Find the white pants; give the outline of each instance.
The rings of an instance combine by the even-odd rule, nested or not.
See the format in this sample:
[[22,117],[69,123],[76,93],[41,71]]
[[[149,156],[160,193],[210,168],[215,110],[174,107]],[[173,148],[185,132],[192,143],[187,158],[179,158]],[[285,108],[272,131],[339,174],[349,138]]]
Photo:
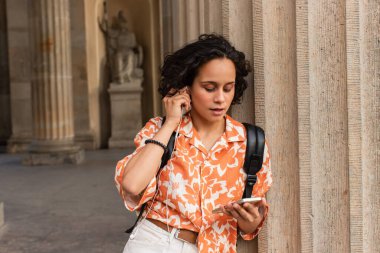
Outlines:
[[131,234],[129,239],[125,246],[123,253],[198,253],[197,246],[194,244],[188,243],[177,239],[174,236],[177,229],[173,229],[170,233],[162,229],[149,221],[144,219],[135,228]]

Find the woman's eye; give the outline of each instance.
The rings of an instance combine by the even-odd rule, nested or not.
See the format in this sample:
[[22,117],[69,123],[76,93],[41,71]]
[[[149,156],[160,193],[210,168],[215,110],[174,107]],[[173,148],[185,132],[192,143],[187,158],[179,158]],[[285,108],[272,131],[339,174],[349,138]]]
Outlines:
[[229,86],[224,87],[224,92],[230,92],[233,88],[233,86],[231,85],[227,85]]
[[208,92],[211,92],[215,90],[214,86],[213,88],[204,87],[206,88],[204,89]]

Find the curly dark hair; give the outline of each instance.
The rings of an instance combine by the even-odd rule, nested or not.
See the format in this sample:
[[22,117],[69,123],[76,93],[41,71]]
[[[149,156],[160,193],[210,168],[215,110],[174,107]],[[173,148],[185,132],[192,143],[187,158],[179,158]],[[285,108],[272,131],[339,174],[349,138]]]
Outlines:
[[216,34],[202,34],[196,41],[186,45],[172,54],[166,55],[161,71],[161,78],[159,91],[162,97],[174,95],[177,91],[186,86],[191,86],[197,74],[200,67],[211,60],[219,58],[229,58],[234,64],[236,69],[235,92],[232,104],[236,104],[240,103],[241,98],[247,86],[247,82],[244,78],[252,71],[249,61],[245,59],[245,54],[235,49],[227,39],[220,35]]

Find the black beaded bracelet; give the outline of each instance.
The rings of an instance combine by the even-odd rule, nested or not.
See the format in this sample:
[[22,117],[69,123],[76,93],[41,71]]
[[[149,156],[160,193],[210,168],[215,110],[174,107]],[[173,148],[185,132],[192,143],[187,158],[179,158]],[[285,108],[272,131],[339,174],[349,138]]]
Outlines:
[[165,153],[167,152],[167,146],[160,142],[156,140],[151,139],[147,139],[146,141],[145,139],[145,144],[152,143],[157,145],[163,148]]

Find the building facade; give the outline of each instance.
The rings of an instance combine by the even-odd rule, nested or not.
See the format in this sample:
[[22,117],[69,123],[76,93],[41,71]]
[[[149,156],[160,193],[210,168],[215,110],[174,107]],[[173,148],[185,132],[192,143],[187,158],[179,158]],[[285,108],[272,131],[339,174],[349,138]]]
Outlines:
[[[241,103],[230,111],[234,118],[259,125],[265,129],[271,150],[274,184],[267,197],[270,204],[270,216],[258,239],[251,242],[238,241],[239,252],[279,252],[374,253],[380,251],[380,4],[379,0],[291,0],[285,1],[257,0],[107,0],[107,17],[115,16],[119,10],[125,11],[130,29],[144,49],[144,73],[141,122],[163,113],[160,98],[157,92],[159,80],[159,67],[164,55],[197,38],[198,34],[214,32],[222,34],[229,38],[238,49],[244,51],[254,67],[254,73],[247,78],[250,84]],[[106,54],[104,37],[99,27],[99,19],[104,16],[104,0],[65,0],[59,1],[37,0],[0,0],[0,143],[9,152],[27,152],[32,142],[38,140],[61,140],[59,147],[67,143],[89,149],[105,148],[111,134],[110,103],[108,92],[109,81],[106,69]],[[45,51],[60,46],[62,54],[49,58],[50,67],[38,63]],[[49,80],[48,76],[65,77],[66,83],[62,82],[63,91],[56,88],[57,79]],[[67,113],[61,120],[55,121],[51,115]],[[40,81],[46,89],[39,89],[31,83]],[[57,24],[56,15],[67,21]],[[38,114],[32,112],[36,107],[41,109]],[[64,102],[57,102],[65,94]],[[38,98],[31,99],[34,91]],[[37,35],[42,36],[40,41],[36,40]],[[59,24],[62,29],[54,30]],[[63,39],[66,43],[57,43]]]

